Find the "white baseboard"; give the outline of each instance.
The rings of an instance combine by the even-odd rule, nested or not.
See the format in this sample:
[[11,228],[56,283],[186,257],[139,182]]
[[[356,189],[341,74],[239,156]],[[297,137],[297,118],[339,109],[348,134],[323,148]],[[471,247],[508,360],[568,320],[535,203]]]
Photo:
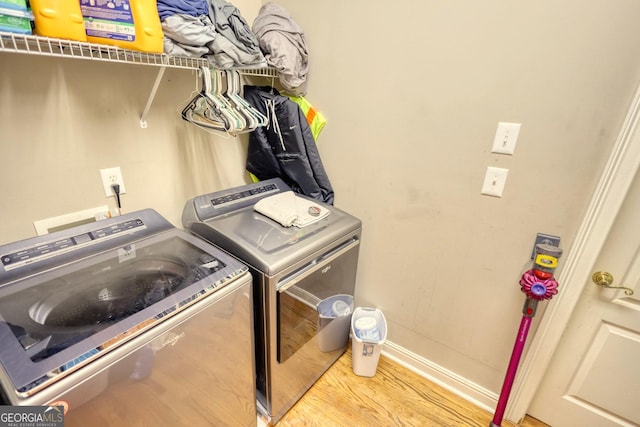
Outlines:
[[493,413],[498,401],[498,395],[414,353],[396,344],[389,341],[385,341],[382,350],[382,354],[414,372],[481,408]]

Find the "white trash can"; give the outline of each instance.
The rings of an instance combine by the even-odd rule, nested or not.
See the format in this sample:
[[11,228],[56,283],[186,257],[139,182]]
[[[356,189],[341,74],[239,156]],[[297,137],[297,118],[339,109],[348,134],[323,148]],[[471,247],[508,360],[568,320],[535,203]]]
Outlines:
[[355,374],[359,376],[372,377],[375,375],[382,347],[386,338],[387,332],[387,326],[385,318],[383,314],[379,309],[360,307],[356,307],[352,315],[351,322],[352,346],[352,367]]

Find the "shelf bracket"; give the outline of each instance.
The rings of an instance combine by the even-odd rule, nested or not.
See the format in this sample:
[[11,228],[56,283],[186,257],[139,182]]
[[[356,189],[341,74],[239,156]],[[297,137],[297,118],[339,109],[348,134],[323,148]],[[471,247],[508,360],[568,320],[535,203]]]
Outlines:
[[140,128],[147,128],[146,118],[154,99],[157,92],[159,86],[161,82],[165,71],[167,67],[162,65],[159,70],[152,88],[148,99],[144,109],[140,118]]

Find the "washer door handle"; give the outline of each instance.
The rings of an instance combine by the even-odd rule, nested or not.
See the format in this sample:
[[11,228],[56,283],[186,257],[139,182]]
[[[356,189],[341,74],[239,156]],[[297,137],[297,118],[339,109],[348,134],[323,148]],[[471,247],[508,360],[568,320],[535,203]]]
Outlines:
[[330,263],[340,256],[359,244],[359,239],[352,237],[351,239],[337,247],[334,248],[307,264],[302,268],[278,284],[278,292],[283,293],[289,288],[314,272]]

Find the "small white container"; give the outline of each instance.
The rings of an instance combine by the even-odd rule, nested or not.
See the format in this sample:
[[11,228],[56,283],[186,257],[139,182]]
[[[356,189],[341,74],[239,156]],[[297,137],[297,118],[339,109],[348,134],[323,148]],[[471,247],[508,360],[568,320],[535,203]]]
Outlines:
[[377,327],[378,320],[372,316],[364,316],[357,319],[354,323],[354,330],[357,337],[363,340],[372,341],[377,341],[381,338]]
[[382,347],[386,338],[387,330],[386,320],[383,314],[379,309],[360,307],[356,307],[352,315],[351,322],[352,346],[352,367],[355,374],[359,376],[372,377],[375,375]]

